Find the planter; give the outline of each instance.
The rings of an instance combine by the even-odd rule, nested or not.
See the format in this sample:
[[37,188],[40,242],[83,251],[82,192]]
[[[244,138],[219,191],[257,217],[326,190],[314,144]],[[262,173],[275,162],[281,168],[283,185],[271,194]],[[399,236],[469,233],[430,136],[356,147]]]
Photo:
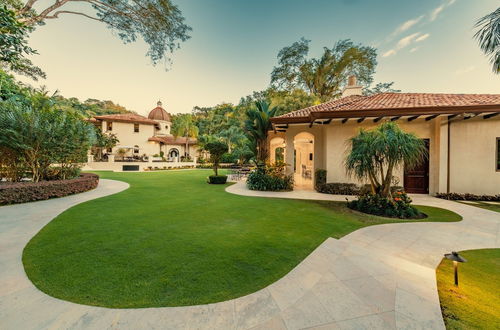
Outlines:
[[216,175],[212,175],[208,177],[208,183],[211,184],[225,184],[227,181],[227,177],[226,175],[222,175],[214,176]]

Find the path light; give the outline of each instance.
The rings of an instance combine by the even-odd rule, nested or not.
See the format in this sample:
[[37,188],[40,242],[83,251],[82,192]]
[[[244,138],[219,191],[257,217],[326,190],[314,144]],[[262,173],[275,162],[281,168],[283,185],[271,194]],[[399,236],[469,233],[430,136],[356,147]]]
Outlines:
[[458,262],[463,263],[468,261],[457,253],[457,252],[454,251],[450,254],[445,254],[444,256],[448,259],[453,261],[454,267],[454,274],[455,286],[458,286]]

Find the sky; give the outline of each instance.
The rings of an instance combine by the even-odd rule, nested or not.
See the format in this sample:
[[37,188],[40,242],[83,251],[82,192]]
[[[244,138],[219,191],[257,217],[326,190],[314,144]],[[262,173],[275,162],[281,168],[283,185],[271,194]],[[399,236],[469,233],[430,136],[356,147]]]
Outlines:
[[[378,53],[375,83],[395,81],[393,87],[406,92],[460,93],[500,93],[500,76],[492,73],[489,61],[480,50],[474,38],[474,21],[498,8],[499,0],[254,0],[172,0],[182,11],[188,25],[192,27],[191,37],[171,56],[173,63],[169,66],[162,64],[153,66],[146,56],[147,46],[142,41],[124,45],[104,24],[78,16],[64,15],[38,28],[30,37],[30,45],[40,53],[31,59],[47,73],[47,79],[35,82],[19,78],[36,86],[42,85],[67,97],[76,97],[83,101],[88,98],[111,100],[144,116],[161,100],[166,110],[172,113],[188,113],[195,106],[211,106],[224,102],[238,103],[241,97],[268,88],[270,81],[270,73],[276,64],[278,51],[303,37],[310,40],[310,56],[320,56],[324,47],[332,47],[336,41],[349,38],[355,42],[376,47]],[[40,0],[38,9],[52,1]]]

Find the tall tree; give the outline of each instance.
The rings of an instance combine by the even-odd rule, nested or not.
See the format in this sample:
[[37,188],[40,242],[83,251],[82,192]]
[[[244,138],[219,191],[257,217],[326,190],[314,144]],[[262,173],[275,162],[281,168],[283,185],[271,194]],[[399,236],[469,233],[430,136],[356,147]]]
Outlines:
[[172,134],[175,136],[181,136],[186,139],[185,146],[185,156],[189,156],[189,138],[196,138],[198,135],[198,128],[195,124],[191,115],[189,114],[179,114],[174,117],[172,125]]
[[246,112],[247,119],[245,120],[244,127],[247,134],[251,141],[255,143],[257,150],[257,160],[262,163],[266,162],[268,155],[268,140],[267,142],[268,133],[272,128],[271,118],[275,116],[277,109],[276,107],[270,107],[269,103],[265,101],[255,101],[255,108],[249,109]]
[[360,44],[356,45],[350,40],[340,40],[331,48],[325,47],[322,57],[316,58],[307,58],[309,51],[309,40],[302,39],[283,49],[278,53],[278,66],[274,67],[271,76],[271,84],[279,90],[290,90],[296,88],[301,88],[323,99],[333,98],[339,96],[348,76],[353,74],[357,76],[359,82],[366,86],[371,84],[377,63],[376,58],[376,51],[373,47],[364,46]]
[[475,34],[475,38],[478,40],[480,47],[485,54],[485,55],[490,57],[490,61],[492,65],[492,69],[494,73],[499,74],[500,72],[500,7],[494,11],[478,20],[475,26],[478,30]]
[[33,64],[26,56],[29,55],[37,54],[37,52],[27,45],[28,34],[32,32],[33,28],[30,26],[18,21],[15,11],[4,5],[0,7],[0,68],[12,72],[28,76],[36,80],[38,77],[45,77],[44,72]]
[[[77,15],[92,20],[104,23],[109,28],[125,43],[135,42],[138,38],[142,38],[149,47],[147,54],[155,65],[161,61],[170,62],[170,54],[180,47],[180,43],[189,39],[189,32],[191,28],[185,24],[185,20],[179,8],[169,0],[54,0],[50,5],[38,0],[29,0],[24,3],[18,0],[5,0],[6,8],[14,12],[17,20],[23,27],[32,28],[43,24],[48,20],[56,19],[63,15]],[[75,3],[87,4],[89,8],[74,9],[70,6]],[[39,5],[43,8],[38,11],[34,10],[34,5]]]

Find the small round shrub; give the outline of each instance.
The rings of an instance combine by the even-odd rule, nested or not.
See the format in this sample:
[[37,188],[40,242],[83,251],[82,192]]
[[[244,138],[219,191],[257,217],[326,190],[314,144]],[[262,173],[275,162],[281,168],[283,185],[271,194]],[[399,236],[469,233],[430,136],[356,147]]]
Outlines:
[[276,166],[259,167],[254,171],[250,173],[247,179],[247,185],[250,190],[267,191],[288,191],[293,190],[293,177],[288,175],[284,175],[284,167],[280,165]]
[[211,184],[225,184],[227,181],[227,176],[225,175],[212,175],[208,177],[208,183]]
[[404,192],[399,191],[394,193],[393,199],[374,194],[364,194],[357,197],[359,199],[348,202],[348,207],[355,210],[365,213],[392,218],[411,219],[423,218],[427,216],[411,205],[412,199]]

